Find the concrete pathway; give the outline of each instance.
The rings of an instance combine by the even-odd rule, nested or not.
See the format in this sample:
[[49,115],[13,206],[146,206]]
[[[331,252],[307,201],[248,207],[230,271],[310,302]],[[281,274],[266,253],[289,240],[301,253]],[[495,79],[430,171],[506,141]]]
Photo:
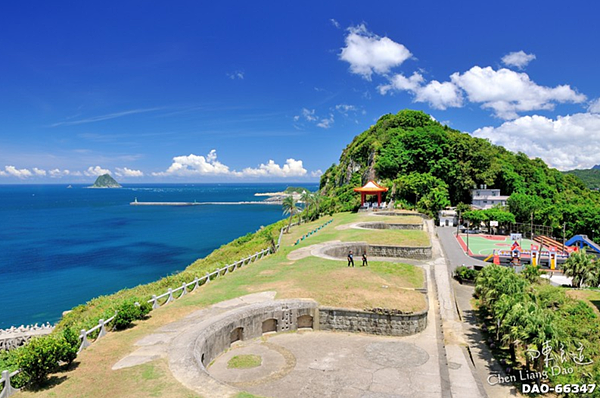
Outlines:
[[[487,396],[494,398],[500,398],[514,396],[520,396],[514,387],[505,384],[492,386],[486,381],[491,374],[498,374],[505,376],[502,366],[496,361],[493,355],[486,345],[479,329],[479,324],[471,304],[474,287],[461,285],[451,278],[451,287],[455,296],[455,302],[459,317],[463,321],[461,325],[463,335],[470,352],[470,358],[474,367],[477,378],[484,389]],[[487,264],[466,255],[454,236],[455,229],[448,227],[440,227],[436,230],[447,260],[448,270],[450,274],[459,266],[463,264],[470,265],[476,264],[481,265]]]

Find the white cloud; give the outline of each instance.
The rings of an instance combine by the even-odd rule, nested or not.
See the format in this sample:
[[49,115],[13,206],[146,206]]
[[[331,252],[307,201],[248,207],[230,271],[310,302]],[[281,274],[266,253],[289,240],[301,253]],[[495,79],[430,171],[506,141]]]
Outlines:
[[53,169],[48,172],[51,178],[60,178],[64,176],[69,176],[71,175],[76,176],[80,176],[83,174],[82,173],[78,171],[74,172],[69,171],[68,169],[62,170],[58,169]]
[[445,82],[441,83],[435,80],[424,85],[425,80],[421,74],[415,72],[408,78],[401,74],[396,74],[389,79],[389,84],[378,86],[379,92],[383,95],[393,91],[407,91],[414,94],[414,102],[424,102],[429,103],[432,108],[444,110],[450,107],[462,107],[462,94],[459,88],[451,82]]
[[311,172],[311,177],[319,177],[323,175],[323,174],[322,170],[319,169]]
[[314,122],[312,121],[317,121],[318,119],[315,115],[315,111],[314,109],[310,110],[306,108],[303,108],[302,111],[302,117],[308,121]]
[[335,106],[335,109],[340,113],[345,116],[347,116],[349,112],[355,112],[357,111],[357,107],[353,105],[345,104],[339,104]]
[[302,108],[301,115],[297,115],[292,118],[296,122],[300,121],[301,118],[309,122],[314,123],[319,127],[327,129],[331,127],[334,122],[334,117],[332,113],[326,118],[320,117],[316,115],[316,111],[313,109]]
[[308,170],[304,169],[302,160],[296,160],[291,158],[286,160],[286,164],[281,167],[272,160],[269,160],[267,164],[262,164],[257,168],[246,168],[241,171],[243,172],[236,172],[236,175],[240,176],[257,177],[297,177],[304,176]]
[[530,79],[526,73],[519,73],[503,68],[496,71],[490,67],[483,68],[475,66],[462,74],[458,73],[451,74],[451,80],[453,84],[465,91],[469,101],[475,103],[481,103],[483,108],[493,109],[495,115],[503,119],[513,119],[518,117],[517,112],[554,109],[555,104],[567,102],[580,103],[586,100],[585,95],[577,93],[567,85],[562,85],[552,88],[538,85]]
[[450,107],[462,107],[462,95],[459,89],[452,82],[445,82],[441,83],[435,80],[433,80],[426,85],[418,88],[415,98],[415,102],[426,102],[430,104],[430,106],[436,109],[444,110]]
[[116,175],[120,177],[143,177],[144,175],[143,171],[137,170],[133,170],[126,167],[122,168],[117,167],[116,170]]
[[537,57],[533,54],[526,54],[523,50],[516,52],[512,52],[506,55],[502,59],[503,63],[508,66],[513,66],[522,69],[529,64],[533,60]]
[[551,166],[563,171],[578,168],[590,168],[600,163],[600,114],[580,113],[567,116],[558,116],[556,120],[537,115],[521,117],[515,120],[507,122],[496,128],[492,127],[484,127],[473,132],[473,136],[489,139],[492,143],[503,146],[512,151],[521,151],[532,157],[540,157]]
[[334,117],[332,113],[331,115],[330,113],[329,118],[324,118],[320,120],[317,124],[317,126],[326,129],[331,128],[334,123]]
[[16,177],[21,179],[25,179],[33,176],[32,172],[29,170],[25,168],[21,169],[17,169],[16,167],[11,165],[7,165],[6,167],[5,165],[5,170],[2,174],[2,176],[9,176]]
[[397,74],[389,78],[389,84],[377,86],[380,94],[384,95],[392,90],[405,91],[409,91],[415,93],[421,86],[424,81],[423,76],[417,72],[415,72],[408,78],[401,74]]
[[303,166],[302,160],[296,160],[292,158],[286,160],[286,162],[282,167],[271,159],[265,164],[261,164],[255,168],[248,167],[240,171],[230,170],[230,168],[217,160],[217,155],[216,150],[212,149],[206,157],[192,154],[187,156],[179,156],[173,158],[173,164],[164,172],[152,173],[153,176],[217,176],[242,177],[298,177],[306,175],[307,171]]
[[37,176],[46,176],[47,172],[45,170],[34,167],[33,170],[32,168],[34,174]]
[[339,55],[340,59],[349,63],[351,72],[360,75],[367,80],[371,80],[372,73],[383,74],[387,74],[392,68],[400,65],[412,56],[411,52],[407,48],[401,44],[397,43],[386,37],[380,37],[367,30],[364,24],[358,26],[348,28],[348,34],[345,39],[345,46]]
[[591,102],[588,108],[588,112],[593,113],[600,113],[600,98],[599,98],[592,101]]
[[235,71],[230,73],[226,73],[226,74],[230,79],[235,80],[243,80],[245,76],[245,72],[237,70]]
[[90,166],[83,174],[87,176],[100,176],[106,174],[111,174],[110,170],[101,168],[100,166],[96,166],[94,167]]
[[330,19],[331,24],[336,28],[340,29],[340,25],[338,21],[332,18],[333,19]]
[[228,166],[221,163],[217,160],[217,155],[216,150],[212,149],[206,157],[192,154],[185,156],[180,156],[174,157],[172,165],[164,172],[156,173],[151,173],[155,176],[164,176],[173,175],[182,176],[205,175],[225,175],[230,173]]

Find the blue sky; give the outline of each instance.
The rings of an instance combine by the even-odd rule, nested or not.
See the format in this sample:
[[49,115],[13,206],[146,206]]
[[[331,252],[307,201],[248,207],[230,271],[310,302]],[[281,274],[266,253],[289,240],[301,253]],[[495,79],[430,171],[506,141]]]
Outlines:
[[600,6],[590,2],[544,3],[504,1],[501,5],[466,1],[455,4],[440,1],[386,2],[226,2],[215,4],[193,1],[168,3],[106,2],[15,2],[4,6],[0,15],[0,183],[58,183],[94,181],[95,176],[108,171],[121,182],[315,181],[340,155],[352,138],[372,125],[380,115],[407,108],[422,110],[452,127],[542,159],[558,169],[588,168],[600,162],[600,81],[598,77],[600,24],[596,21]]

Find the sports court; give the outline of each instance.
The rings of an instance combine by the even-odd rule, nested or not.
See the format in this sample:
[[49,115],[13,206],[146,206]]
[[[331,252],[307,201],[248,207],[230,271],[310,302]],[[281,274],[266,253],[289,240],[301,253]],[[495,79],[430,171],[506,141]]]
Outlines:
[[[492,254],[494,250],[511,250],[513,243],[510,236],[474,234],[469,234],[468,239],[469,256],[488,256]],[[530,251],[532,242],[535,245],[540,246],[536,243],[528,239],[522,239],[518,241],[522,251]],[[458,239],[457,237],[459,243],[466,252],[467,249],[467,234],[459,234]]]

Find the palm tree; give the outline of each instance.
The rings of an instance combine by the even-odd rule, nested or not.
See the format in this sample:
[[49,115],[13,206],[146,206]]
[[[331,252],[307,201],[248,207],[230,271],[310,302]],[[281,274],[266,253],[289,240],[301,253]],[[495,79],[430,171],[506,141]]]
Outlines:
[[315,208],[316,219],[318,219],[320,216],[320,208],[323,202],[323,198],[319,192],[318,192],[313,195],[313,204]]
[[298,212],[298,208],[296,204],[296,200],[290,195],[285,198],[282,203],[283,210],[283,214],[288,214],[290,215],[286,233],[289,233],[290,228],[293,216]]
[[580,288],[584,285],[596,285],[598,277],[598,267],[593,256],[587,254],[585,248],[570,255],[570,256],[562,266],[565,276],[572,277],[572,285]]
[[312,207],[313,207],[314,201],[314,195],[306,189],[302,194],[300,200],[304,203],[304,207],[303,211],[305,220],[310,218],[313,219],[309,216],[309,212]]

